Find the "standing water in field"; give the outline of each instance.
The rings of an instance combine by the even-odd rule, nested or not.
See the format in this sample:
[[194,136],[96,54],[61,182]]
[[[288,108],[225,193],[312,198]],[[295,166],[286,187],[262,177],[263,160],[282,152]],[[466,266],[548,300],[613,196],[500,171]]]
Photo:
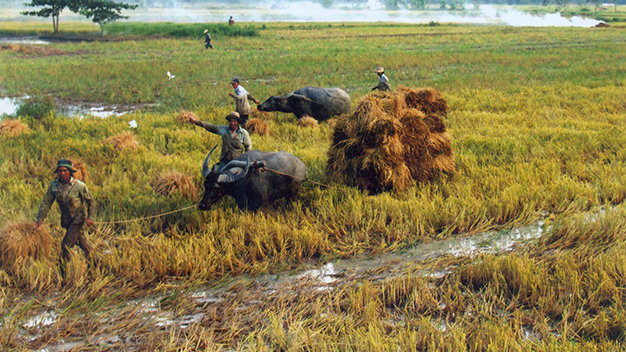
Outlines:
[[[77,118],[81,119],[90,116],[104,118],[121,116],[133,111],[134,109],[121,110],[115,107],[95,106],[62,105],[61,105],[58,108],[58,113],[64,116]],[[6,115],[14,115],[17,111],[22,101],[29,98],[27,97],[18,98],[4,97],[0,98],[0,120]]]

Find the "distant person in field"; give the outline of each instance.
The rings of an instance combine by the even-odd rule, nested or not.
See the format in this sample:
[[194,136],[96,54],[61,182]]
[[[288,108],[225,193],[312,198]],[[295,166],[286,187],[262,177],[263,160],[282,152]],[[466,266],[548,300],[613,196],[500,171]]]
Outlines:
[[376,90],[377,89],[381,91],[389,91],[391,90],[391,86],[390,86],[388,77],[386,76],[384,72],[384,68],[382,66],[378,66],[374,73],[378,74],[379,78],[377,86],[373,87],[372,90]]
[[61,211],[61,225],[66,231],[66,232],[61,244],[60,271],[63,278],[65,277],[66,269],[66,264],[69,259],[70,252],[70,248],[77,244],[83,251],[88,259],[92,260],[92,247],[87,241],[86,237],[83,233],[82,228],[85,223],[92,227],[94,223],[92,218],[94,213],[95,203],[85,184],[79,180],[75,179],[73,175],[76,171],[73,169],[71,160],[62,159],[57,162],[57,166],[54,172],[58,177],[52,182],[42,200],[36,222],[36,229],[40,227],[47,215],[53,203],[56,201]]
[[250,106],[247,100],[253,100],[258,106],[261,102],[248,93],[244,87],[240,85],[240,82],[238,78],[234,78],[231,80],[231,84],[234,89],[234,94],[233,92],[229,92],[230,97],[234,98],[235,102],[235,110],[239,113],[242,126],[244,127],[249,117],[250,111]]
[[232,16],[231,15],[228,21],[229,26],[235,25],[234,24],[235,22]]
[[208,29],[205,29],[204,33],[205,37],[205,49],[212,48],[210,49],[214,49],[211,43],[211,37],[209,32]]
[[222,147],[219,162],[213,166],[213,170],[216,171],[220,170],[230,161],[238,157],[245,152],[251,150],[252,146],[251,140],[249,134],[244,128],[240,126],[241,121],[239,113],[235,111],[225,117],[229,124],[227,125],[216,125],[201,121],[192,116],[189,118],[189,122],[196,125],[204,128],[210,132],[222,136]]

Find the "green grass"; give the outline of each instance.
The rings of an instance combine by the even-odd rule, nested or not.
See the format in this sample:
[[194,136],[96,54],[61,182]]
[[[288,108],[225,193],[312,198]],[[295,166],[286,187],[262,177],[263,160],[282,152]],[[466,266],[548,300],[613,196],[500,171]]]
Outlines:
[[[238,211],[232,199],[224,199],[207,212],[193,210],[127,225],[101,226],[87,234],[102,255],[101,267],[88,269],[80,254],[70,263],[71,278],[63,285],[57,273],[56,254],[48,261],[31,263],[15,274],[0,270],[0,347],[37,350],[67,337],[67,331],[84,331],[82,337],[105,331],[135,331],[135,346],[164,350],[188,350],[229,348],[259,350],[308,348],[312,350],[521,350],[618,350],[624,342],[624,219],[623,202],[626,197],[626,110],[624,106],[625,46],[619,28],[526,28],[446,25],[356,24],[352,25],[279,23],[265,25],[259,36],[241,37],[214,36],[215,51],[204,51],[201,39],[167,38],[105,42],[53,43],[48,46],[63,52],[61,56],[0,50],[0,87],[9,95],[54,96],[58,102],[96,102],[123,105],[160,103],[157,108],[108,119],[70,119],[54,113],[38,118],[16,117],[29,125],[29,132],[14,138],[0,137],[0,223],[34,218],[57,158],[82,158],[89,172],[88,185],[98,204],[96,221],[130,219],[178,209],[194,203],[182,196],[159,196],[150,183],[163,172],[176,170],[192,177],[198,189],[202,190],[200,167],[205,154],[220,139],[203,130],[175,123],[174,115],[183,108],[193,111],[203,120],[221,124],[232,107],[230,77],[239,76],[247,90],[260,99],[305,85],[346,87],[355,105],[376,83],[375,66],[383,64],[394,86],[439,88],[451,108],[445,123],[452,137],[458,173],[399,193],[368,194],[336,183],[330,189],[306,185],[295,202],[251,213]],[[142,316],[131,307],[115,309],[122,300],[154,294],[166,296],[162,310],[184,315],[201,309],[184,298],[187,291],[204,284],[219,288],[220,281],[239,274],[282,273],[310,262],[318,263],[361,255],[391,252],[430,240],[529,223],[545,213],[551,214],[547,234],[537,243],[513,253],[472,258],[442,258],[405,268],[399,276],[373,283],[370,276],[356,278],[330,293],[285,290],[272,297],[243,284],[233,289],[222,307],[209,304],[203,312],[209,318],[186,329],[142,327]],[[326,183],[325,168],[332,127],[328,122],[313,128],[300,128],[292,115],[272,113],[269,136],[251,136],[256,149],[289,151],[303,160],[313,181]],[[60,312],[59,322],[40,331],[41,338],[30,343],[19,334],[21,324],[48,306]],[[103,140],[127,130],[129,120],[137,120],[138,128],[132,131],[140,145],[136,150],[117,150]],[[61,233],[57,208],[46,221],[56,236],[53,253],[58,253]],[[593,221],[585,221],[584,212],[602,205],[617,208]],[[427,279],[415,274],[427,269],[450,271],[443,279]],[[523,339],[524,327],[542,335],[540,341]],[[112,318],[106,328],[99,320],[102,314]],[[170,70],[177,78],[168,81],[165,72]],[[447,325],[442,332],[431,320]]]

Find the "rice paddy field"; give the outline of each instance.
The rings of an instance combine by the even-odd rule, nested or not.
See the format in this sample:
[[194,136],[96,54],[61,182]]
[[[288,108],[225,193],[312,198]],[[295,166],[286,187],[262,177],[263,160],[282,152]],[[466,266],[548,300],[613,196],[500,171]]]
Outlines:
[[[626,34],[623,27],[589,28],[518,27],[444,24],[417,25],[382,23],[237,23],[250,34],[213,36],[214,50],[205,50],[201,36],[156,35],[152,24],[124,24],[99,40],[97,26],[60,20],[60,36],[89,39],[52,41],[47,45],[13,44],[0,46],[0,87],[4,96],[31,98],[13,115],[2,117],[0,130],[0,350],[191,351],[624,351],[626,342]],[[239,77],[244,87],[259,100],[306,86],[341,87],[351,95],[353,109],[368,98],[378,79],[373,69],[382,64],[394,88],[436,89],[449,106],[443,121],[450,141],[455,171],[399,190],[372,194],[327,176],[328,153],[339,119],[310,124],[285,113],[253,113],[259,133],[251,135],[254,149],[291,152],[306,164],[309,178],[293,202],[280,201],[253,212],[238,211],[233,198],[224,198],[205,213],[194,207],[203,192],[202,160],[220,138],[182,121],[190,112],[203,121],[226,125],[224,118],[232,109],[230,78]],[[64,280],[59,276],[58,259],[63,231],[56,205],[40,230],[32,226],[58,158],[79,161],[81,174],[97,203],[96,226],[85,230],[97,257],[89,263],[76,247]],[[101,105],[130,112],[110,118],[64,116],[55,108],[67,104]],[[48,23],[1,22],[0,33],[16,34],[50,30]]]

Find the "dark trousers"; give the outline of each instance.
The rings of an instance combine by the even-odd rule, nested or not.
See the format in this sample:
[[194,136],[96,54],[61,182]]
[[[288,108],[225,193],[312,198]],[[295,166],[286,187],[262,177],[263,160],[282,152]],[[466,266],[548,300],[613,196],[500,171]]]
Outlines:
[[241,124],[240,122],[241,127],[245,128],[245,126],[249,118],[249,115],[240,114],[240,116]]
[[65,277],[66,269],[66,265],[69,260],[70,252],[70,248],[77,244],[81,248],[85,255],[88,261],[93,259],[91,254],[92,250],[92,246],[88,243],[82,229],[83,223],[79,224],[70,224],[66,229],[66,233],[62,241],[61,246],[60,266],[60,270],[62,277]]

